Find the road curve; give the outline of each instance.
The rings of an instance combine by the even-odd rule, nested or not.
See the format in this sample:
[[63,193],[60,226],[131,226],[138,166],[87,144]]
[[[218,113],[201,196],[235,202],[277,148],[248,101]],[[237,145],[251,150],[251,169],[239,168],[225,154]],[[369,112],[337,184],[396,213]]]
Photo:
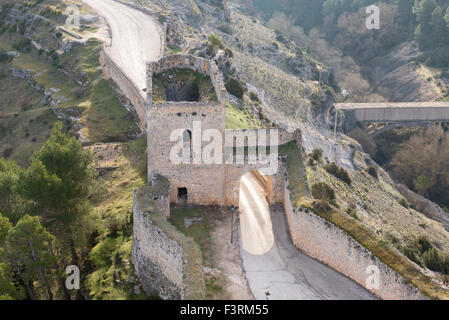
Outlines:
[[86,4],[93,8],[100,16],[104,17],[108,24],[112,38],[110,53],[113,60],[130,79],[141,89],[146,88],[146,62],[155,61],[161,57],[162,40],[161,39],[162,29],[158,22],[151,16],[140,11],[113,0],[81,0]]
[[242,177],[240,196],[240,248],[244,267],[251,291],[257,300],[266,300],[266,291],[270,292],[271,299],[280,300],[361,300],[376,299],[367,290],[345,276],[302,253],[292,244],[288,230],[283,208],[279,206],[269,209],[262,186],[254,175],[250,174]]

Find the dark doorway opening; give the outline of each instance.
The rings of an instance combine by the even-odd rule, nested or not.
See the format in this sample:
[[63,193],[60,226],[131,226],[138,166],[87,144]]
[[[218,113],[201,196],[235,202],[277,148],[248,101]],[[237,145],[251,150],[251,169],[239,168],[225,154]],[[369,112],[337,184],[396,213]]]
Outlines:
[[182,188],[178,188],[178,203],[183,203],[187,202],[188,197],[188,193],[187,188],[183,187]]

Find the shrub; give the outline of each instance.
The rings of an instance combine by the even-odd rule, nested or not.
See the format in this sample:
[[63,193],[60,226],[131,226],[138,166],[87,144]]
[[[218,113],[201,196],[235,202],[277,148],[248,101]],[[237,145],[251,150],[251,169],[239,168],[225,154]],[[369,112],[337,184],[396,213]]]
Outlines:
[[327,184],[323,182],[318,182],[320,183],[313,184],[312,187],[311,192],[312,190],[312,195],[315,199],[322,200],[328,202],[335,200],[335,193],[333,189]]
[[9,57],[7,53],[0,51],[0,62],[5,62],[9,60]]
[[225,84],[225,86],[228,92],[238,98],[242,99],[245,91],[243,85],[238,79],[231,77]]
[[331,207],[327,201],[314,201],[312,205],[315,210],[322,212],[326,212],[330,211]]
[[32,47],[31,42],[29,39],[23,39],[14,44],[14,48],[18,51],[25,53],[31,50]]
[[13,149],[11,145],[9,144],[5,144],[1,147],[0,154],[1,156],[5,158],[9,157],[13,152]]
[[218,37],[214,35],[210,35],[208,38],[208,40],[213,46],[221,48],[223,47],[223,45],[221,41]]
[[404,198],[402,198],[398,201],[400,205],[408,209],[410,206],[406,199]]
[[226,54],[229,58],[232,58],[233,56],[233,51],[231,49],[227,48],[224,50]]
[[420,266],[422,266],[423,265],[421,259],[421,254],[417,247],[416,247],[414,243],[410,243],[406,246],[401,248],[401,251],[406,257]]
[[417,246],[419,250],[421,253],[422,254],[429,250],[433,248],[432,244],[431,243],[428,239],[428,238],[424,236],[420,236],[416,241]]
[[378,174],[374,166],[369,166],[367,169],[367,173],[371,175],[373,177],[377,179],[378,178]]
[[323,151],[322,149],[313,149],[312,151],[311,158],[317,161],[320,161],[322,157]]
[[337,165],[334,163],[328,163],[324,168],[327,172],[333,175],[341,180],[346,183],[350,185],[352,182],[347,171],[345,169],[341,168]]
[[79,87],[80,88],[73,88],[71,92],[73,96],[77,99],[79,99],[83,97],[84,95],[84,89]]
[[429,249],[431,250],[426,251],[423,255],[423,260],[426,267],[431,270],[438,272],[442,272],[443,270],[442,262],[442,258],[438,251],[434,248]]
[[249,94],[250,99],[255,102],[259,104],[260,102],[260,100],[257,94],[251,91]]

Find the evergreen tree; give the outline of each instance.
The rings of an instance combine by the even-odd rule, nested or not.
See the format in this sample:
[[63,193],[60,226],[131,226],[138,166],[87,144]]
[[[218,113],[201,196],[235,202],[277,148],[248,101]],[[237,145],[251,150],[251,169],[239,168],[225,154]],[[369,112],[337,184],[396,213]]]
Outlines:
[[39,294],[49,300],[53,300],[52,285],[52,279],[54,276],[54,267],[56,259],[51,253],[51,248],[54,238],[41,224],[38,217],[32,217],[26,214],[19,221],[15,227],[11,229],[7,240],[10,253],[22,270],[21,274],[25,282],[32,283],[37,283],[38,285],[35,289]]
[[34,202],[34,213],[42,216],[44,225],[61,241],[63,246],[69,245],[72,251],[73,263],[77,264],[76,247],[75,242],[82,246],[86,240],[85,236],[94,229],[89,219],[90,208],[89,197],[92,194],[97,172],[93,166],[93,156],[91,152],[83,148],[76,138],[70,138],[62,132],[62,124],[57,122],[50,137],[38,152],[33,155],[30,166],[21,176],[21,187],[23,195]]

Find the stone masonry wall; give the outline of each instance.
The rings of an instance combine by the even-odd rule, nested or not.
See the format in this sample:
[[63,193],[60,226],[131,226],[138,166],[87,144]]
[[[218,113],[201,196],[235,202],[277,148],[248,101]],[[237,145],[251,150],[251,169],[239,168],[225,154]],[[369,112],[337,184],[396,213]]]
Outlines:
[[286,183],[284,194],[284,205],[290,232],[294,245],[310,256],[328,265],[332,268],[340,272],[365,287],[365,283],[369,275],[366,273],[368,267],[373,265],[378,267],[380,271],[380,285],[378,290],[374,289],[369,290],[381,298],[388,300],[417,300],[426,298],[421,292],[407,281],[400,275],[389,267],[364,247],[357,242],[344,231],[312,212],[304,208],[293,208],[290,191],[289,191]]
[[143,212],[142,210],[135,191],[133,193],[133,216],[134,234],[132,254],[132,260],[141,283],[145,291],[150,294],[155,293],[164,299],[182,299],[184,290],[183,281],[183,253],[182,246],[174,240],[169,238],[165,232],[152,223],[148,213]]
[[192,238],[186,236],[167,220],[170,210],[168,197],[169,193],[169,181],[162,176],[156,175],[154,184],[133,191],[133,210],[134,234],[132,252],[132,260],[137,274],[141,283],[148,294],[157,294],[163,299],[176,299],[199,300],[204,299],[206,290],[202,266],[202,255],[199,247]]
[[153,76],[175,68],[184,69],[188,69],[210,76],[211,80],[216,92],[218,100],[224,105],[224,99],[226,92],[221,75],[217,66],[214,62],[203,58],[191,55],[169,55],[171,56],[166,56],[155,62],[151,62],[147,64],[147,92],[149,93],[147,99],[148,104],[152,105],[152,98],[151,94],[152,90],[152,78]]
[[110,57],[108,53],[107,54],[107,49],[103,48],[101,54],[101,62],[105,77],[107,79],[111,78],[117,85],[132,104],[138,117],[139,121],[139,125],[142,131],[142,132],[146,132],[146,120],[147,118],[145,102],[146,102],[146,94],[141,90],[142,88],[139,89],[133,81],[126,76]]

